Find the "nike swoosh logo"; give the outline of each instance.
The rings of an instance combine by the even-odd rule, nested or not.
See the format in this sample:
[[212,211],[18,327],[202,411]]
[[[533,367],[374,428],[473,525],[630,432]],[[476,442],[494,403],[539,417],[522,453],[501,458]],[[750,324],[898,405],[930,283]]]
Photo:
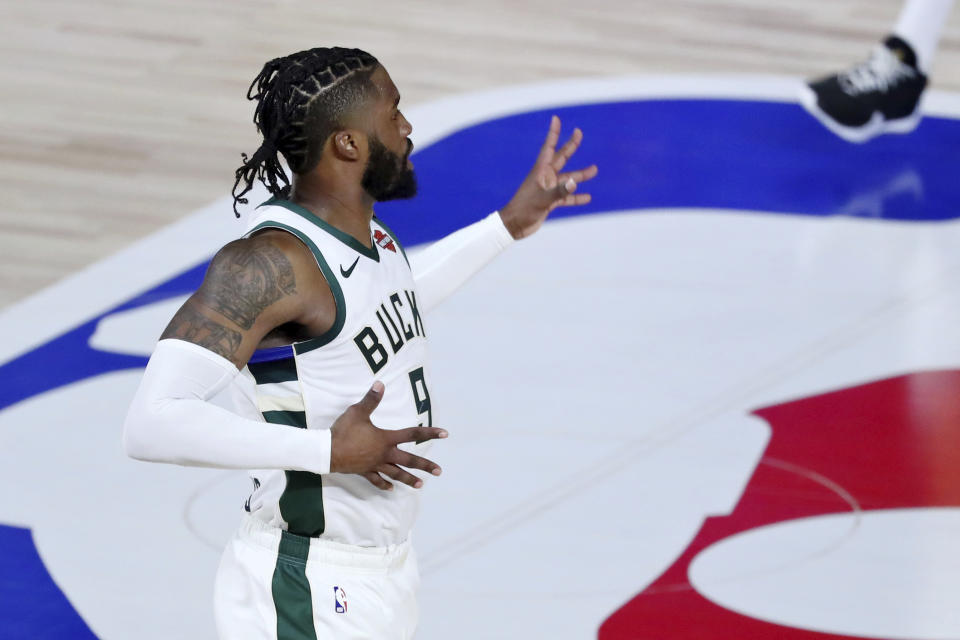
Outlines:
[[359,261],[359,255],[354,262],[349,268],[345,270],[341,264],[340,271],[344,278],[349,278]]

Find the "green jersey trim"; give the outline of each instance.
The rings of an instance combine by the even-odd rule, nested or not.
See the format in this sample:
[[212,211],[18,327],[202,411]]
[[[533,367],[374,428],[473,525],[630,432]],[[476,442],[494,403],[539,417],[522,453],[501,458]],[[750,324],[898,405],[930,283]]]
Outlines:
[[306,411],[284,410],[262,411],[263,418],[268,422],[274,424],[278,424],[300,428],[306,428]]
[[366,247],[351,235],[335,227],[317,216],[302,206],[287,200],[274,197],[258,206],[279,206],[299,215],[345,244],[362,255],[379,263],[379,254],[375,243],[370,247]]
[[272,579],[272,594],[277,617],[277,640],[317,640],[314,622],[310,584],[306,576],[306,563],[309,552],[309,539],[282,530],[275,568]]
[[[285,470],[286,484],[278,502],[281,516],[287,522],[289,531],[301,535],[312,537],[320,536],[325,528],[325,516],[323,504],[322,476],[304,471]],[[264,419],[268,423],[306,429],[308,424],[305,410],[270,410],[261,412]],[[255,372],[254,377],[257,382],[259,395],[259,385],[276,383],[270,381],[277,372],[291,370],[296,374],[295,357],[261,364],[260,379]],[[285,382],[295,382],[298,378],[294,378]],[[264,373],[263,366],[270,366]]]
[[248,362],[247,366],[254,378],[257,384],[267,384],[294,381],[299,380],[296,368],[295,360],[291,357],[277,360],[262,362]]
[[279,499],[279,504],[281,516],[288,524],[289,531],[298,535],[309,537],[317,537],[323,534],[325,527],[325,517],[322,494],[322,476],[308,472],[285,470],[286,485]]
[[336,313],[334,324],[328,331],[321,335],[292,345],[296,354],[305,353],[330,343],[339,335],[344,325],[346,317],[346,308],[345,299],[339,283],[316,244],[303,232],[293,227],[274,221],[265,221],[253,228],[247,235],[251,234],[264,229],[272,228],[284,230],[296,236],[311,250],[323,275],[327,282],[335,299]]

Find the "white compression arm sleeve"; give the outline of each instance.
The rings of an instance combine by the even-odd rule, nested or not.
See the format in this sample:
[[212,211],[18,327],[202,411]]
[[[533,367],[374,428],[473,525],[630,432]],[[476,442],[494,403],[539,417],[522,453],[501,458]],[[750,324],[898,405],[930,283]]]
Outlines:
[[130,407],[124,426],[123,442],[126,453],[136,459],[185,465],[246,469],[275,469],[307,471],[321,475],[330,471],[331,430],[310,430],[272,424],[238,416],[208,401],[227,386],[240,373],[231,362],[198,345],[175,339],[166,339],[159,342],[146,368],[143,379]]
[[421,298],[418,305],[426,312],[441,302],[512,243],[514,239],[504,225],[498,212],[494,212],[482,220],[457,231],[434,243],[411,259],[411,266],[418,294]]

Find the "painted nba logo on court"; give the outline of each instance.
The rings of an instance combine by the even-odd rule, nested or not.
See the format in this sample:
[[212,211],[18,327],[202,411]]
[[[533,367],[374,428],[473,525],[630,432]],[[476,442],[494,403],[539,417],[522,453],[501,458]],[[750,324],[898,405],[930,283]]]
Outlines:
[[345,591],[338,586],[334,586],[335,604],[335,613],[347,613],[347,604]]

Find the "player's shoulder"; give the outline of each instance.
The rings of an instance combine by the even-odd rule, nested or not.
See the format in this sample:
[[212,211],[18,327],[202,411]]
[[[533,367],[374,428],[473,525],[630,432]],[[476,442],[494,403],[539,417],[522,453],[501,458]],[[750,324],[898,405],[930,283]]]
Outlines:
[[310,251],[300,240],[288,233],[278,230],[266,229],[243,238],[235,240],[223,246],[213,258],[205,278],[206,285],[217,282],[240,280],[263,285],[270,283],[283,284],[297,282],[307,283],[315,279],[316,265]]
[[226,262],[242,264],[253,264],[264,261],[280,264],[288,264],[292,267],[297,267],[303,264],[310,265],[313,260],[310,250],[305,246],[303,242],[291,234],[277,229],[264,229],[254,233],[249,236],[235,240],[225,245],[219,250],[214,258],[214,262]]

